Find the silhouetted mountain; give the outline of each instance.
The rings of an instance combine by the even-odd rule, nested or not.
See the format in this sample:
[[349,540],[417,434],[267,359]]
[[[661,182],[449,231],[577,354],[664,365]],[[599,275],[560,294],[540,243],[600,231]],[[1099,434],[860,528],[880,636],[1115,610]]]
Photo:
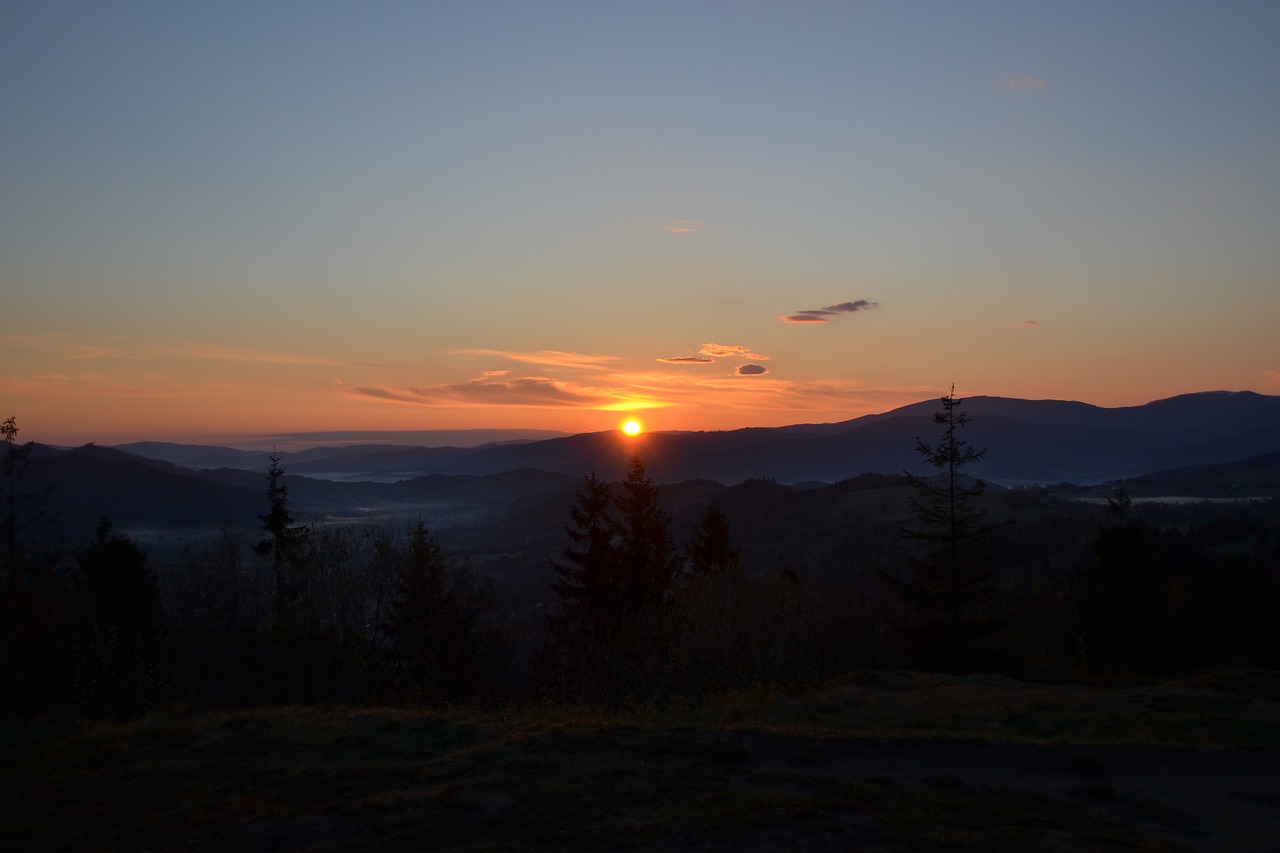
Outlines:
[[144,458],[161,460],[192,469],[201,469],[225,467],[232,468],[261,468],[264,472],[269,462],[269,454],[265,452],[238,450],[226,447],[150,441],[117,445],[115,449]]
[[[756,477],[790,483],[805,481],[835,482],[869,472],[921,471],[921,459],[914,449],[916,436],[932,442],[937,430],[931,418],[939,402],[930,400],[840,423],[708,432],[653,432],[631,440],[614,431],[581,434],[530,443],[489,445],[474,448],[367,445],[316,448],[281,455],[289,473],[331,480],[392,482],[433,474],[482,476],[520,469],[534,469],[576,477],[593,470],[606,479],[622,478],[631,454],[640,451],[655,482],[668,483],[701,478],[732,484]],[[1246,392],[1210,392],[1180,396],[1133,407],[1105,408],[1077,402],[979,396],[965,399],[962,407],[972,417],[963,439],[990,452],[974,469],[974,474],[998,483],[1100,483],[1173,467],[1221,463],[1280,450],[1280,397]],[[199,460],[219,459],[229,467],[265,470],[265,457],[207,448]],[[141,452],[160,454],[172,461],[181,455],[171,448],[134,445]]]
[[1130,497],[1174,497],[1183,496],[1201,498],[1280,498],[1280,452],[1220,464],[1186,467],[1150,473],[1119,483]]
[[[131,455],[117,449],[88,445],[68,451],[34,444],[22,489],[53,515],[53,524],[40,534],[60,538],[72,546],[91,537],[101,515],[109,516],[119,530],[132,531],[142,528],[215,530],[223,524],[255,531],[266,508],[264,475],[260,472],[225,468],[197,472],[168,462]],[[571,494],[579,478],[528,469],[488,475],[430,475],[394,483],[348,483],[286,475],[291,512],[298,522],[399,522],[407,519],[424,521],[433,528],[469,523],[518,502],[539,501],[552,494]]]
[[[1000,483],[1104,482],[1169,467],[1223,462],[1280,450],[1280,398],[1247,392],[1186,395],[1137,407],[1109,409],[1079,403],[976,397],[963,401],[970,418],[963,439],[989,451],[987,459],[973,468],[976,475]],[[731,484],[759,476],[789,483],[810,480],[834,482],[870,472],[922,471],[921,460],[914,448],[917,435],[931,442],[938,431],[931,418],[939,403],[928,400],[887,413],[820,427],[736,430],[723,432],[651,433],[629,441],[612,432],[581,435],[526,446],[482,449],[449,461],[451,469],[482,473],[520,465],[570,473],[594,469],[607,478],[620,477],[630,454],[639,448],[656,483],[701,477]]]
[[120,529],[158,524],[175,527],[206,527],[226,524],[247,527],[258,526],[257,513],[262,512],[262,489],[212,482],[198,478],[191,471],[166,463],[134,456],[113,449],[90,445],[66,451],[43,447],[32,453],[22,490],[25,494],[38,495],[55,519],[51,533],[73,544],[90,539],[100,517],[107,514]]

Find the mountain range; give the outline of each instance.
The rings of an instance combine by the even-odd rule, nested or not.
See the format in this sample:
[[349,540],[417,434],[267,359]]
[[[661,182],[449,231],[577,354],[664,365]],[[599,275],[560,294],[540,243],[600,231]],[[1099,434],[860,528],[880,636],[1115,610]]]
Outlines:
[[[712,432],[652,432],[633,439],[614,431],[472,447],[365,444],[314,447],[280,454],[295,515],[300,521],[358,522],[417,517],[436,528],[464,525],[494,512],[508,512],[549,500],[564,503],[590,470],[607,480],[622,479],[632,455],[640,454],[654,482],[710,493],[686,484],[704,482],[719,488],[761,478],[804,489],[874,473],[924,472],[915,441],[935,442],[940,428],[931,421],[939,401],[926,401],[844,422]],[[970,419],[961,438],[988,454],[968,472],[1000,486],[1047,484],[1089,485],[1127,479],[1144,491],[1176,488],[1178,494],[1222,497],[1280,495],[1280,397],[1247,392],[1208,392],[1180,396],[1133,407],[1104,408],[1077,402],[971,397],[961,404]],[[113,447],[33,448],[24,493],[48,495],[62,535],[82,539],[102,513],[126,527],[206,528],[223,523],[254,530],[261,510],[268,454],[214,446],[146,442]]]
[[[592,470],[608,480],[622,477],[632,454],[640,452],[655,483],[705,478],[728,484],[761,477],[784,483],[833,482],[871,472],[922,471],[915,438],[934,441],[937,431],[931,416],[939,407],[938,401],[923,401],[887,412],[837,423],[707,432],[653,432],[631,440],[615,431],[588,433],[531,442],[488,444],[470,448],[372,444],[314,448],[280,455],[288,473],[329,480],[395,482],[429,474],[486,475],[527,468],[578,477]],[[998,484],[1099,483],[1171,468],[1229,462],[1280,450],[1280,397],[1247,392],[1207,392],[1180,396],[1133,407],[1105,408],[1077,402],[977,396],[964,400],[962,407],[971,419],[961,436],[974,447],[988,449],[987,457],[973,467],[973,474]],[[118,450],[198,468],[266,469],[267,454],[223,448],[150,443],[118,446]]]

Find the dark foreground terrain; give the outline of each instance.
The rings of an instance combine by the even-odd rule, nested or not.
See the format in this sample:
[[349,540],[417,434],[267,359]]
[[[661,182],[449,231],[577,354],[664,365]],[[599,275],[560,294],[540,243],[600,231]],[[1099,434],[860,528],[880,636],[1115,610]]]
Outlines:
[[169,713],[118,726],[55,718],[3,724],[0,831],[8,849],[459,849],[561,848],[963,850],[1276,850],[1280,844],[1280,676],[1272,672],[1234,671],[1172,681],[1083,686],[1032,686],[1004,678],[865,673],[786,693],[732,696],[698,708],[602,715],[558,709],[428,711],[324,708]]

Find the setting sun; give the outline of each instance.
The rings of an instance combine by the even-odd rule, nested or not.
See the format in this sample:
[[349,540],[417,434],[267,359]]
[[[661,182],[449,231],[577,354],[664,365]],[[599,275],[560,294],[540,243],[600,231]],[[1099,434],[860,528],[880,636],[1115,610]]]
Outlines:
[[625,422],[621,428],[624,433],[629,436],[638,436],[642,431],[642,425],[637,421],[633,419]]

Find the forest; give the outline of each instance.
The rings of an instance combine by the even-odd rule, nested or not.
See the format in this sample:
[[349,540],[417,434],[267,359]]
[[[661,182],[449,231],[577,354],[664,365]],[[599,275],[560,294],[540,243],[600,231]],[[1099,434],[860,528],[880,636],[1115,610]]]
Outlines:
[[[275,460],[266,475],[259,530],[225,529],[215,541],[189,544],[172,566],[157,568],[143,546],[103,517],[86,545],[66,549],[39,539],[43,497],[23,490],[29,462],[13,417],[5,425],[4,471],[3,710],[19,717],[59,708],[98,719],[129,719],[177,704],[210,707],[313,704],[435,706],[524,703],[609,708],[685,704],[736,691],[811,683],[866,669],[1001,674],[1032,682],[1061,683],[1128,674],[1168,676],[1228,666],[1280,667],[1280,558],[1276,501],[1176,506],[1134,503],[1119,487],[1097,503],[1069,500],[1048,487],[993,491],[966,473],[986,452],[965,442],[962,402],[948,395],[934,417],[937,435],[916,444],[932,475],[866,475],[825,489],[787,490],[769,481],[745,481],[703,506],[682,505],[684,536],[638,454],[622,481],[606,482],[586,471],[567,515],[540,536],[560,544],[540,568],[506,578],[503,559],[453,553],[427,525],[327,526],[294,522],[283,468]],[[815,549],[806,540],[816,519],[841,528]],[[485,537],[474,529],[454,533],[455,542]]]

